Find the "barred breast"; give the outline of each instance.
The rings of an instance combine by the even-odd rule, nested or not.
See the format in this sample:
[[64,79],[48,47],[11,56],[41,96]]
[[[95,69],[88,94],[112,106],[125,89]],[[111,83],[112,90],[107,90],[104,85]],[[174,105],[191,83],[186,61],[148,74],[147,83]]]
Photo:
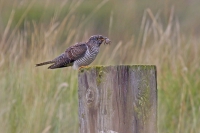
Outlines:
[[90,64],[94,61],[96,57],[99,52],[99,47],[92,47],[90,51],[87,47],[87,50],[84,56],[80,58],[75,61],[74,60],[73,68],[76,69],[77,69],[82,66],[86,66]]

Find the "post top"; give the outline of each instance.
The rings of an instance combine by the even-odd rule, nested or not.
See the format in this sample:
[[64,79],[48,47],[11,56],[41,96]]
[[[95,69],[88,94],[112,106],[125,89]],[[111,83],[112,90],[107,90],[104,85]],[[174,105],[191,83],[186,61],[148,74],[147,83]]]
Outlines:
[[80,67],[79,73],[81,73],[92,69],[101,70],[109,68],[125,68],[140,69],[140,70],[155,69],[156,71],[156,65],[112,65],[106,66],[100,65],[97,65],[93,66],[89,66],[81,68]]

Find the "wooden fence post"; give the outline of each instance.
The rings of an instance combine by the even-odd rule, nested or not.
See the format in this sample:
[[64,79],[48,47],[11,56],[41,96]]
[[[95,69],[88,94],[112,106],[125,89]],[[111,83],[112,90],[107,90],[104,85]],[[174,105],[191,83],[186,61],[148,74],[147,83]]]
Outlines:
[[156,68],[155,66],[133,65],[121,65],[119,66],[97,66],[86,68],[79,70],[78,80],[79,88],[78,92],[79,100],[79,121],[80,125],[79,132],[82,133],[157,133],[157,95]]

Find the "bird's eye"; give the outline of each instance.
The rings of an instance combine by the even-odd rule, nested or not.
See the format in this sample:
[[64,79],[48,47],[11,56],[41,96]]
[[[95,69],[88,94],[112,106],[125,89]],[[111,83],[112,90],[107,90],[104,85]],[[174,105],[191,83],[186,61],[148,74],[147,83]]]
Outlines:
[[98,38],[98,40],[103,40],[103,38]]

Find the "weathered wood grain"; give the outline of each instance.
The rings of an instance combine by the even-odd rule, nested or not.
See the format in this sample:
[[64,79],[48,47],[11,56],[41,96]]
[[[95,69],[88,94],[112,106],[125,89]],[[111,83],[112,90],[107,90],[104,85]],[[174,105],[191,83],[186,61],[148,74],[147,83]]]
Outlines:
[[121,65],[123,66],[92,67],[80,70],[79,73],[78,80],[79,88],[78,92],[79,100],[79,111],[80,133],[157,133],[157,101],[156,70],[156,66],[144,66],[140,65],[134,66],[125,66]]

